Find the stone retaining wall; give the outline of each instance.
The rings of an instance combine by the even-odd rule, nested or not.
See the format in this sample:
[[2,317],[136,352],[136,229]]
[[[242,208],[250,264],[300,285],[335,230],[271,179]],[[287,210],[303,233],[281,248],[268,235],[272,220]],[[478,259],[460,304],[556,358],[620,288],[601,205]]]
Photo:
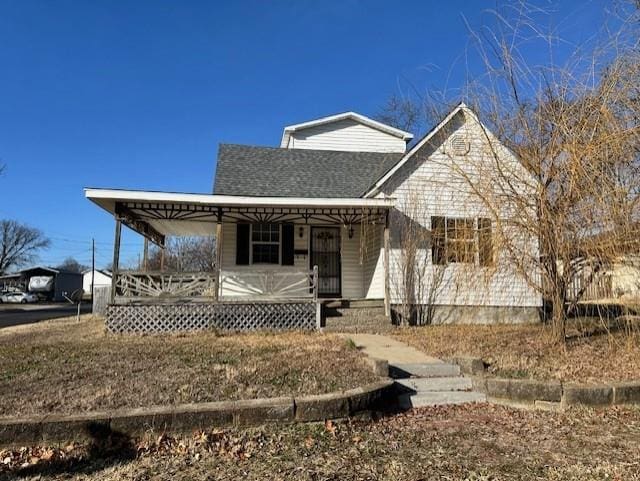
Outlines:
[[627,382],[607,383],[596,385],[589,385],[569,382],[565,383],[558,381],[543,381],[527,379],[518,379],[485,377],[485,365],[481,359],[470,357],[456,357],[448,360],[459,365],[463,374],[472,376],[474,389],[484,393],[490,398],[523,403],[530,403],[542,408],[560,408],[577,405],[590,406],[599,406],[633,404],[640,405],[640,380]]
[[49,415],[26,418],[6,418],[0,421],[0,447],[5,447],[95,440],[116,433],[134,437],[151,430],[157,432],[186,432],[218,426],[250,426],[275,422],[280,423],[309,422],[343,418],[382,409],[394,395],[393,381],[388,380],[341,392],[295,398],[277,398],[216,402],[98,412],[76,415]]

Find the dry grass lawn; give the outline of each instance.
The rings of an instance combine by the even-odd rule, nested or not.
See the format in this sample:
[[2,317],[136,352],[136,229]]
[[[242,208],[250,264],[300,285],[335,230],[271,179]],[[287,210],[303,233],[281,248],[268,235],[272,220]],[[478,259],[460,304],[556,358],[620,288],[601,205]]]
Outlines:
[[249,430],[215,429],[185,437],[174,438],[156,435],[140,442],[125,442],[110,453],[81,446],[71,446],[61,449],[29,449],[0,452],[7,464],[0,463],[0,479],[45,479],[85,481],[115,481],[260,480],[467,480],[471,481],[534,480],[574,481],[601,480],[640,480],[640,411],[632,409],[574,410],[564,413],[535,412],[482,404],[423,409],[373,422],[271,426]]
[[101,320],[88,317],[78,323],[73,320],[55,320],[35,325],[0,329],[0,416],[11,416],[50,413],[69,413],[118,408],[321,393],[350,388],[377,380],[360,353],[338,337],[313,333],[264,334],[221,336],[211,333],[166,336],[117,336],[105,334]]
[[552,342],[549,328],[543,325],[494,325],[488,326],[468,325],[427,326],[395,330],[394,337],[436,357],[445,358],[460,355],[480,357],[489,365],[489,372],[498,376],[543,379],[553,379],[591,383],[640,379],[640,336],[617,331],[608,333],[598,330],[598,322],[590,320],[572,321],[566,349]]

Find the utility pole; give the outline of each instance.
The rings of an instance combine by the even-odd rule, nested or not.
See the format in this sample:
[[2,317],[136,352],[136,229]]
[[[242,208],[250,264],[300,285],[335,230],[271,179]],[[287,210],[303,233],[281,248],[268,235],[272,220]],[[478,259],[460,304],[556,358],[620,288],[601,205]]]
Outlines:
[[91,294],[90,299],[91,297],[92,310],[93,308],[94,292],[95,270],[95,238],[92,238],[92,263],[91,284]]

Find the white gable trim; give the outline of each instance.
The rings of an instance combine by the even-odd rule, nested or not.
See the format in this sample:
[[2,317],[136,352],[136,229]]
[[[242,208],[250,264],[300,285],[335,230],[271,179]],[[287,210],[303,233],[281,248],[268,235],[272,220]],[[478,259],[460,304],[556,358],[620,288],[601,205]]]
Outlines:
[[287,148],[292,133],[309,128],[345,120],[352,120],[399,138],[408,141],[413,138],[413,134],[387,125],[355,112],[347,112],[329,116],[298,124],[287,126],[284,129],[280,147]]
[[405,155],[400,161],[375,183],[373,187],[367,191],[363,197],[371,197],[377,194],[382,186],[422,147],[428,142],[461,111],[473,117],[478,123],[479,120],[475,113],[462,102],[461,102],[438,124],[417,143]]

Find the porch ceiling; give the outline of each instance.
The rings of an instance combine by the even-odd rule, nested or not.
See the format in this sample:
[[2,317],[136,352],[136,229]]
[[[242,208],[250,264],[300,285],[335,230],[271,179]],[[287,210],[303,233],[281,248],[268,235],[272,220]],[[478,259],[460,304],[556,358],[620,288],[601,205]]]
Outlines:
[[220,222],[287,222],[306,223],[321,222],[333,224],[354,224],[364,221],[371,223],[382,223],[387,212],[394,204],[394,199],[333,198],[254,197],[164,192],[86,188],[85,193],[87,198],[111,214],[120,217],[126,225],[154,242],[162,244],[165,236],[211,235],[216,231],[212,223]]

